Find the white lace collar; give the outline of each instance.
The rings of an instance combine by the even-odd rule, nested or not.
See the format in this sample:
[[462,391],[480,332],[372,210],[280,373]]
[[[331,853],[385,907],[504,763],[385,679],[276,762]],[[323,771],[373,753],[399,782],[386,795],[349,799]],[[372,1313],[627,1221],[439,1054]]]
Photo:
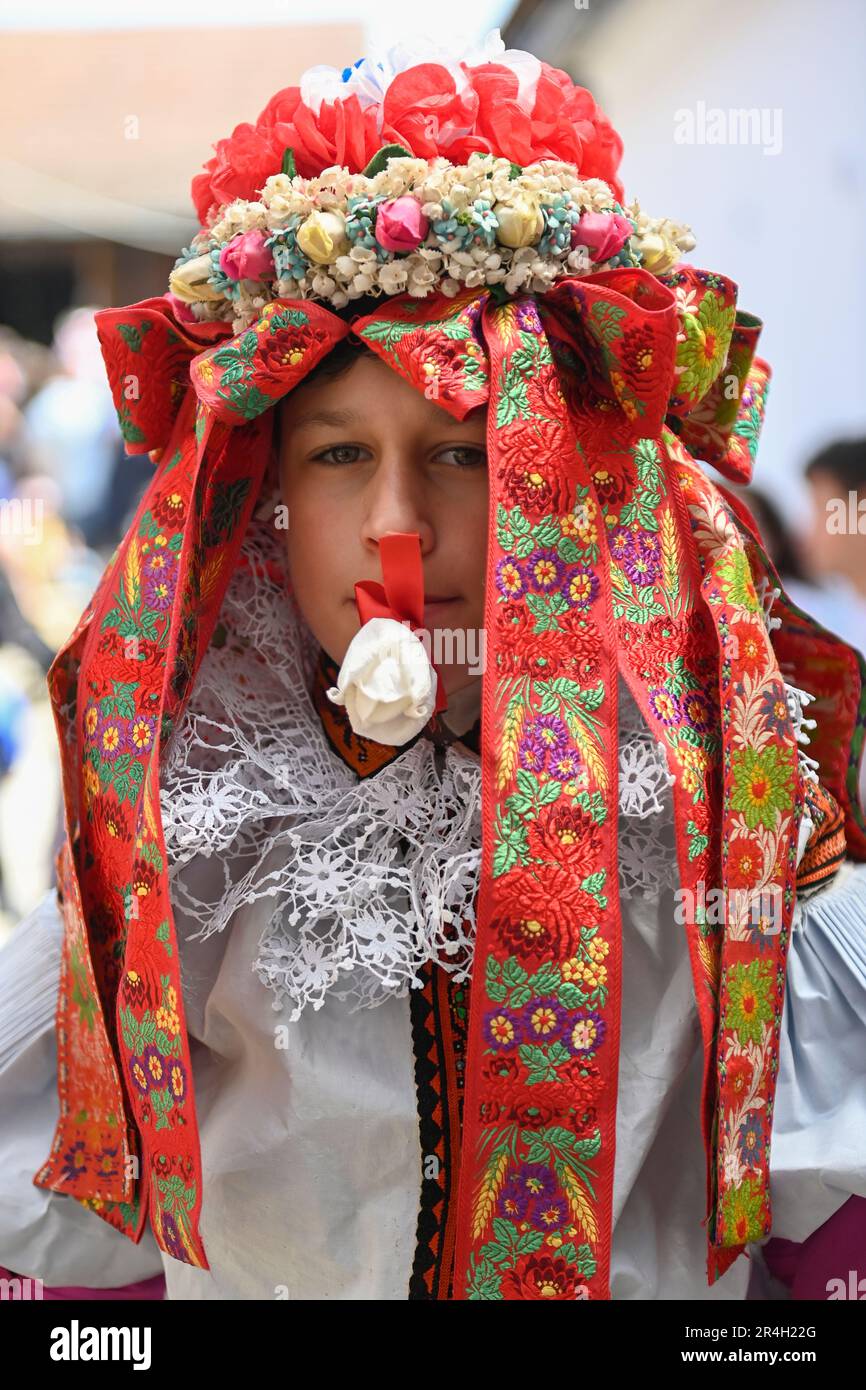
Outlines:
[[174,912],[186,919],[187,939],[205,938],[225,928],[239,907],[268,896],[275,902],[253,968],[281,1006],[290,1001],[294,1019],[307,1004],[320,1008],[329,989],[369,1007],[409,988],[426,960],[437,960],[450,971],[469,969],[481,846],[479,758],[457,741],[440,751],[422,736],[374,776],[360,781],[329,743],[310,695],[319,649],[291,596],[266,575],[267,560],[274,558],[273,529],[252,524],[242,547],[252,565],[233,574],[221,611],[226,640],[212,642],[202,662],[187,709],[168,746],[162,772],[161,804]]

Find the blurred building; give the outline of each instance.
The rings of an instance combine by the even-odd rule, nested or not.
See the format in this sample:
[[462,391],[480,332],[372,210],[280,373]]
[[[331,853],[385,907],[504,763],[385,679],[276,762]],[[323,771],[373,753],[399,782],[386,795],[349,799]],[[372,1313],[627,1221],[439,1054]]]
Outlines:
[[230,135],[236,123],[254,121],[273,92],[297,82],[306,68],[317,63],[352,63],[365,48],[362,24],[309,24],[240,29],[210,28],[4,33],[0,54],[0,80],[5,98],[0,106],[0,288],[0,319],[27,337],[49,343],[56,313],[71,304],[123,304],[164,292],[174,259],[198,227],[189,197],[190,178],[211,156],[214,139]]

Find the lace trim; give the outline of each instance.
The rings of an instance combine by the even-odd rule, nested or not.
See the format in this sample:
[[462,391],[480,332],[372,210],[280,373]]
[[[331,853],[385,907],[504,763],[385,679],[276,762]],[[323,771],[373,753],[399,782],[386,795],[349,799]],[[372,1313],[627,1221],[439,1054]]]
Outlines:
[[[319,649],[291,594],[273,576],[282,562],[280,539],[269,524],[253,520],[242,544],[243,559],[228,585],[218,627],[201,665],[188,705],[165,750],[160,797],[173,908],[185,940],[204,940],[227,926],[237,911],[269,897],[275,905],[261,938],[253,970],[274,996],[274,1009],[291,1004],[293,1021],[309,1005],[319,1010],[330,991],[361,1009],[422,986],[419,970],[433,960],[461,981],[470,975],[481,852],[481,760],[462,744],[449,744],[439,756],[431,740],[422,737],[374,775],[360,782],[328,742],[310,695]],[[671,883],[676,861],[670,773],[627,688],[621,680],[621,750],[620,882],[623,895],[658,895]]]

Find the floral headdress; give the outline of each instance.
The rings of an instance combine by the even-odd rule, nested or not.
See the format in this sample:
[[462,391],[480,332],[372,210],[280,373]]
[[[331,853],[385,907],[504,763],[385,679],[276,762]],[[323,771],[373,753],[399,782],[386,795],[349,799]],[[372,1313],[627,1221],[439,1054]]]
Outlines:
[[[182,719],[267,472],[275,405],[350,333],[398,374],[457,418],[487,406],[490,497],[481,746],[483,846],[466,1042],[462,1134],[433,1217],[436,1250],[454,1253],[440,1287],[460,1298],[609,1298],[621,970],[621,925],[617,884],[617,687],[621,672],[672,774],[677,854],[703,1049],[701,1127],[706,1157],[708,1282],[771,1229],[769,1144],[804,792],[800,719],[781,674],[815,696],[814,768],[843,809],[849,852],[866,858],[866,828],[855,790],[866,722],[863,660],[786,599],[746,507],[703,473],[699,459],[737,482],[750,479],[770,371],[756,353],[760,321],[738,310],[736,284],[678,260],[688,233],[626,209],[616,174],[622,144],[587,93],[528,54],[494,51],[477,59],[361,63],[341,74],[320,68],[271,100],[256,125],[239,127],[192,184],[203,229],[174,274],[171,293],[97,314],[97,327],[128,452],[149,452],[156,474],[92,601],[48,673],[63,762],[67,838],[57,860],[65,935],[58,1013],[60,1117],[50,1155],[33,1181],[75,1196],[136,1241],[147,1218],[163,1251],[203,1267],[201,1157],[159,795],[160,751]],[[551,1200],[517,1225],[502,1207],[510,1179],[528,1168]],[[721,890],[727,910],[714,921],[703,908],[708,890]],[[381,304],[351,318],[352,299],[379,290]],[[770,919],[751,910],[767,896],[779,907]],[[578,248],[591,249],[588,268],[569,262]]]
[[387,64],[364,59],[344,71],[320,67],[272,98],[254,124],[241,124],[192,183],[193,198],[203,226],[177,260],[169,290],[185,307],[178,314],[191,320],[230,319],[236,332],[258,318],[263,304],[278,296],[319,299],[340,310],[364,294],[456,295],[462,287],[501,286],[507,294],[544,292],[557,278],[621,266],[642,266],[661,274],[696,244],[687,227],[646,217],[636,203],[625,209],[616,171],[622,144],[588,92],[573,85],[565,74],[521,51],[507,52],[493,34],[475,60],[419,62],[416,54],[396,49]]

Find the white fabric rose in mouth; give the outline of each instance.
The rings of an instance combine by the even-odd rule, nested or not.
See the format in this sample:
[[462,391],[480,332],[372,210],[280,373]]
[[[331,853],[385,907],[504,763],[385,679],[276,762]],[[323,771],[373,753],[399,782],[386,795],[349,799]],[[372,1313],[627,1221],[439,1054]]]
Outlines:
[[360,736],[388,745],[403,745],[422,730],[434,712],[438,680],[422,641],[409,627],[391,618],[372,618],[364,624],[350,642],[337,678],[337,684],[326,691],[333,703],[345,706],[352,729]]

